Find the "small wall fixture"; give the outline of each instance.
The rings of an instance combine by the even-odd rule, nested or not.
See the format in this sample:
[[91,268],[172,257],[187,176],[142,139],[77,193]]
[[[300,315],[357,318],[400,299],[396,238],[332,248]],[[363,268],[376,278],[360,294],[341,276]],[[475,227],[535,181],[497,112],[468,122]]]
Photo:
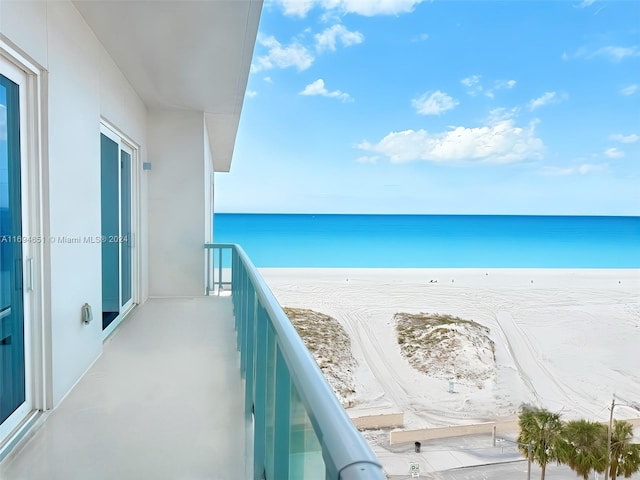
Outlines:
[[150,170],[152,169],[152,165],[151,162],[143,162],[143,170]]
[[92,311],[91,306],[87,303],[86,303],[81,307],[81,312],[82,320],[84,324],[89,324],[93,319]]

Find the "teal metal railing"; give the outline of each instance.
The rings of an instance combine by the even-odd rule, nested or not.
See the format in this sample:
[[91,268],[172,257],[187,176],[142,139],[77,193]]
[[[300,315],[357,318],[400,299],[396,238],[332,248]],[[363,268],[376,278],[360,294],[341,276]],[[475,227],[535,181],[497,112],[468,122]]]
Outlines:
[[226,290],[231,288],[231,255],[234,248],[234,244],[205,244],[205,295],[219,294]]
[[205,275],[214,279],[214,290],[230,282],[242,376],[245,380],[245,410],[248,420],[253,419],[253,465],[254,479],[279,480],[385,480],[382,468],[369,446],[350,420],[313,358],[263,279],[240,246],[230,244],[206,244],[205,248],[216,261],[209,265],[214,271]]

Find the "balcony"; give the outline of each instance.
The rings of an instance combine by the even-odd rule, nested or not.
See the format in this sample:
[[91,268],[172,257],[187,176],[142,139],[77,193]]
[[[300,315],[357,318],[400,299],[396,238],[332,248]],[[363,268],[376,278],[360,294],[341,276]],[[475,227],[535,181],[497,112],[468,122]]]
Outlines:
[[232,245],[206,245],[207,292],[216,294],[202,297],[150,299],[130,316],[106,342],[103,354],[56,410],[45,414],[24,445],[4,462],[0,471],[1,479],[168,479],[295,479],[376,480],[385,478],[380,465],[359,432],[355,429],[311,356],[255,268],[240,248]]

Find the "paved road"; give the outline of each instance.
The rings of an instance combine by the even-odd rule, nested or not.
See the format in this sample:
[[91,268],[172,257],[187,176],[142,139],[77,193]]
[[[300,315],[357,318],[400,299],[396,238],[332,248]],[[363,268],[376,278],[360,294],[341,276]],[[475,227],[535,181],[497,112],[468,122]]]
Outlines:
[[[412,445],[402,445],[388,446],[379,458],[384,465],[386,460],[393,459],[390,480],[411,480],[408,470],[410,461],[419,463],[421,468],[420,479],[439,480],[527,480],[527,462],[517,450],[512,438],[498,437],[496,447],[491,447],[491,437],[486,435],[474,435],[469,436],[431,440],[423,443],[421,453],[414,453]],[[559,466],[554,463],[547,466],[546,473],[546,480],[576,480],[580,477],[564,465]],[[540,479],[540,467],[534,462],[531,466],[531,480]],[[590,475],[589,480],[603,480],[604,475]],[[630,480],[640,480],[640,472],[632,476]],[[406,467],[407,475],[398,475]],[[458,469],[459,465],[470,465]]]
[[[505,464],[463,468],[425,474],[421,474],[420,479],[435,480],[527,480],[527,462],[523,459],[522,461]],[[558,466],[554,464],[547,466],[546,475],[546,480],[575,480],[579,478],[575,473],[565,466]],[[531,479],[536,480],[540,478],[540,468],[536,465],[532,465]],[[390,480],[411,480],[411,476],[391,476]],[[588,478],[596,480],[601,480],[605,477],[601,474],[596,476],[593,475]],[[640,473],[631,476],[631,480],[640,480]]]

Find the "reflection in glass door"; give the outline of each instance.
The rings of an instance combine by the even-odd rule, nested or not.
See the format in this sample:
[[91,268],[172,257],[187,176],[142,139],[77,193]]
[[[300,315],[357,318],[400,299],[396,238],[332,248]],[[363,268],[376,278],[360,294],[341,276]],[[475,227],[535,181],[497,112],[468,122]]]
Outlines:
[[20,110],[19,85],[8,78],[0,74],[0,427],[5,426],[9,419],[27,400],[26,384],[24,307],[22,277],[22,242],[21,169],[20,140]]
[[101,201],[102,255],[102,294],[103,306],[102,311],[103,329],[107,329],[118,317],[126,312],[133,305],[132,290],[132,176],[132,162],[133,150],[127,145],[113,132],[104,127],[101,136]]

